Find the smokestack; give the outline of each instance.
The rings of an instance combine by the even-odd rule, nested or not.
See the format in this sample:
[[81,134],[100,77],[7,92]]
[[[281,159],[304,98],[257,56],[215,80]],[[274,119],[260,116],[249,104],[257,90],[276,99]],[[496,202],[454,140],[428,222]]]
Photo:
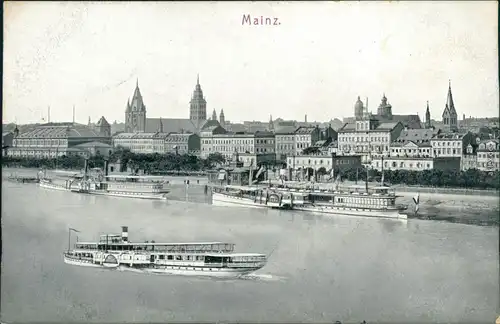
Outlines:
[[85,158],[85,163],[84,170],[86,176],[88,172],[88,158]]
[[106,160],[104,160],[104,168],[105,176],[108,176],[108,168],[109,162],[106,158]]
[[122,242],[127,242],[128,244],[128,227],[126,226],[122,226]]

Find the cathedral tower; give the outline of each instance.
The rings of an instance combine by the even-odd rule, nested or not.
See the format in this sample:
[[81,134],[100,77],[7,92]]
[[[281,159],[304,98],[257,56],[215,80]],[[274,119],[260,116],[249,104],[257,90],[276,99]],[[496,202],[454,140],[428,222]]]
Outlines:
[[190,119],[198,122],[207,120],[206,111],[206,101],[204,97],[203,98],[203,93],[201,87],[199,83],[199,74],[197,78],[197,83],[190,102]]
[[361,101],[359,95],[355,104],[354,110],[355,118],[356,120],[360,120],[363,119],[364,109],[363,102]]
[[384,92],[380,105],[377,110],[377,115],[384,117],[388,119],[392,120],[392,107],[388,102]]
[[140,91],[137,80],[136,86],[133,97],[131,103],[129,100],[127,103],[125,115],[125,132],[145,132],[146,126],[146,106],[144,105],[143,98]]
[[442,120],[446,130],[454,131],[458,130],[457,115],[454,104],[451,87],[451,82],[450,80],[449,85],[449,86],[445,108],[442,115]]
[[219,116],[219,122],[220,124],[224,129],[225,125],[225,116],[222,108]]
[[212,115],[212,120],[217,120],[217,114],[215,109],[214,108]]

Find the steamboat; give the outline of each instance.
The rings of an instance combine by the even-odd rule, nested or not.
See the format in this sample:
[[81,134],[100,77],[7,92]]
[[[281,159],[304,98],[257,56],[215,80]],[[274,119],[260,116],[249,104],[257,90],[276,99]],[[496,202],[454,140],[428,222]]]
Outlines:
[[407,215],[403,213],[408,207],[396,204],[397,195],[389,187],[383,186],[374,187],[367,190],[362,190],[358,187],[353,186],[343,190],[336,189],[318,190],[303,190],[290,188],[286,189],[280,189],[291,193],[293,202],[293,209],[297,210],[329,214],[339,214],[351,216],[377,217],[386,218],[407,219]]
[[324,189],[305,189],[296,187],[281,188],[278,190],[291,193],[292,197],[292,209],[297,210],[329,214],[339,214],[351,216],[376,217],[383,218],[401,219],[405,220],[408,216],[403,213],[408,207],[395,203],[398,197],[390,187],[384,185],[384,177],[382,169],[382,176],[381,185],[369,188],[368,183],[368,169],[364,188],[361,186],[351,186],[345,189],[339,189],[340,174],[337,175],[334,188]]
[[290,193],[282,192],[269,188],[238,186],[228,185],[223,187],[214,187],[212,193],[212,204],[215,206],[238,207],[262,208],[285,209],[292,209],[292,196]]
[[88,170],[87,160],[83,174],[73,174],[66,179],[63,183],[58,183],[49,178],[44,175],[41,179],[39,185],[44,188],[94,195],[109,196],[128,198],[134,198],[154,200],[166,200],[169,190],[164,188],[164,181],[157,177],[153,177],[132,175],[107,175],[107,160],[104,173],[100,168],[95,168]]
[[136,271],[147,273],[232,278],[252,273],[264,267],[267,262],[267,255],[255,253],[234,253],[234,244],[218,242],[198,243],[154,243],[156,242],[134,243],[128,241],[128,226],[122,226],[122,235],[113,234],[101,235],[98,242],[75,242],[73,250],[70,249],[71,233],[79,231],[69,228],[68,249],[63,255],[65,264],[90,267]]
[[[285,192],[281,192],[272,188],[265,188],[254,186],[252,185],[258,181],[253,179],[253,170],[252,165],[250,165],[249,172],[249,186],[239,186],[235,185],[217,186],[213,187],[212,192],[212,204],[216,206],[236,207],[259,208],[288,209],[292,209],[292,198],[291,194]],[[262,166],[257,173],[256,177],[258,180],[259,174],[264,170]],[[238,158],[236,154],[236,162]]]

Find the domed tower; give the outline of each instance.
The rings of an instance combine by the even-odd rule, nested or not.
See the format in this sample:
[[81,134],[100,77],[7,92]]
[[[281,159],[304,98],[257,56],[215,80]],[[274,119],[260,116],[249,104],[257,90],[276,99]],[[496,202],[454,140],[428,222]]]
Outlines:
[[384,92],[380,105],[377,110],[377,115],[384,117],[388,119],[392,119],[392,107],[388,102]]
[[206,120],[206,105],[207,103],[204,97],[199,81],[199,74],[197,78],[197,83],[190,102],[190,119],[194,121],[198,121],[198,122]]
[[270,118],[268,124],[268,130],[272,132],[273,130],[274,132],[274,123],[272,117],[272,115],[270,115]]
[[219,122],[222,127],[225,127],[225,116],[223,110],[222,108],[219,116]]
[[364,107],[363,103],[360,99],[360,97],[359,95],[355,104],[354,111],[356,121],[357,120],[359,120],[363,119]]

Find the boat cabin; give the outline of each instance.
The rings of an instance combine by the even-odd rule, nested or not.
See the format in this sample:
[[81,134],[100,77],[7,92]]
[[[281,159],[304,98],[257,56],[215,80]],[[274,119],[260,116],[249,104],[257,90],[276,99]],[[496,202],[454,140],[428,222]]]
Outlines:
[[234,251],[234,244],[230,243],[215,242],[209,243],[156,243],[152,242],[138,243],[130,243],[122,241],[121,235],[101,235],[99,243],[93,243],[79,242],[75,244],[75,250],[85,250],[108,251],[140,251],[172,253],[205,253],[209,252],[220,253],[230,253]]

